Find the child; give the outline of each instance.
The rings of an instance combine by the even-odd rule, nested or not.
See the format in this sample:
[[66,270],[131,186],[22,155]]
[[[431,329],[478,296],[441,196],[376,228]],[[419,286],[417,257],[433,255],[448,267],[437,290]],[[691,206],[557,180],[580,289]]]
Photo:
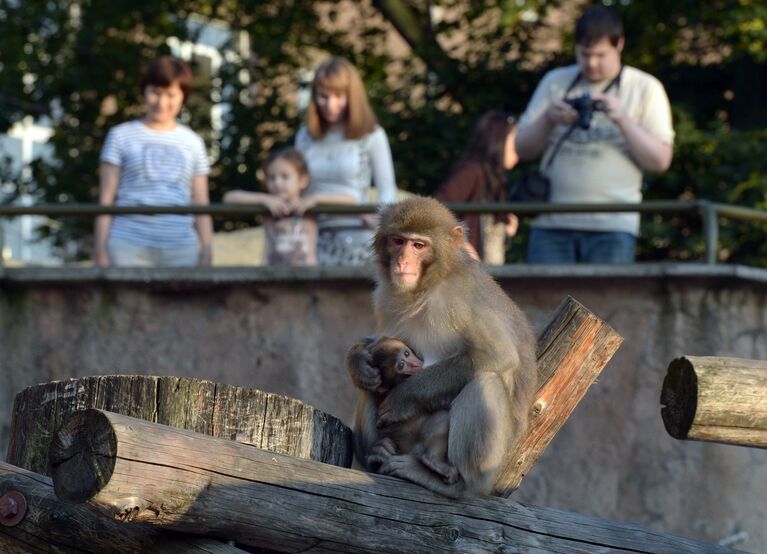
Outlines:
[[283,148],[269,155],[265,163],[266,183],[268,193],[263,193],[240,190],[228,191],[223,198],[223,202],[259,204],[265,206],[272,215],[265,221],[266,243],[264,263],[271,265],[314,266],[316,262],[317,227],[315,220],[291,214],[304,212],[301,208],[301,195],[309,183],[307,166],[303,155],[295,148]]

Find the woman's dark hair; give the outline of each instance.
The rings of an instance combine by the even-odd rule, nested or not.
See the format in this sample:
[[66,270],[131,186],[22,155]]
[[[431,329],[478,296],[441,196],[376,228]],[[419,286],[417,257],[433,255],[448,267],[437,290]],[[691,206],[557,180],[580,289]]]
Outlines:
[[184,62],[170,56],[162,56],[150,62],[145,70],[140,83],[141,89],[141,93],[143,94],[147,86],[166,87],[170,86],[175,82],[177,82],[183,93],[185,103],[186,102],[192,89],[192,73],[190,67]]
[[614,47],[615,47],[624,35],[624,30],[622,22],[618,13],[607,7],[598,5],[587,8],[578,20],[575,29],[575,44],[580,45],[589,46],[594,44],[606,37]]
[[470,161],[480,164],[485,171],[488,181],[487,200],[505,201],[506,195],[506,171],[504,164],[505,143],[508,135],[516,125],[515,119],[509,113],[498,111],[492,111],[484,113],[473,127],[467,146],[458,164]]

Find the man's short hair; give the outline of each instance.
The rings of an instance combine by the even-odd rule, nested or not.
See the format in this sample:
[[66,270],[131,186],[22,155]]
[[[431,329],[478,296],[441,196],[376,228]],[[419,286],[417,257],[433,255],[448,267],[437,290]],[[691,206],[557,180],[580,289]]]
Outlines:
[[613,46],[617,46],[618,42],[624,35],[624,30],[622,22],[619,15],[613,10],[604,6],[598,5],[587,8],[578,20],[575,29],[575,44],[580,45],[588,46],[598,42],[604,38],[607,38]]

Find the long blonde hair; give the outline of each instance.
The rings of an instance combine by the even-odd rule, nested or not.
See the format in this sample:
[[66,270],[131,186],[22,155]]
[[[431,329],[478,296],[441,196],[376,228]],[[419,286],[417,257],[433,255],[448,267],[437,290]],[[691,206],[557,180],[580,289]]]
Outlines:
[[324,137],[330,126],[322,117],[316,103],[317,88],[321,86],[336,94],[346,94],[347,100],[344,137],[348,139],[357,139],[372,132],[377,124],[377,120],[369,104],[366,92],[360,76],[352,64],[342,57],[332,57],[322,63],[317,67],[312,85],[312,97],[307,112],[307,125],[310,135],[316,139]]

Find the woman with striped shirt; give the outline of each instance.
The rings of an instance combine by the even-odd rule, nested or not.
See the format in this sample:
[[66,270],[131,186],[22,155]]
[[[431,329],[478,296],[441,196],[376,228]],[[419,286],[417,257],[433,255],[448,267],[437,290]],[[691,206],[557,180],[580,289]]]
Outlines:
[[[168,55],[152,61],[147,68],[141,82],[146,114],[143,118],[118,125],[109,131],[101,154],[99,202],[103,205],[131,206],[144,205],[207,205],[209,201],[208,181],[209,167],[203,139],[189,128],[177,122],[177,117],[191,90],[192,74],[188,65]],[[95,226],[95,263],[99,266],[177,266],[211,265],[212,218],[208,215],[184,215],[160,214],[152,215],[98,216]]]

